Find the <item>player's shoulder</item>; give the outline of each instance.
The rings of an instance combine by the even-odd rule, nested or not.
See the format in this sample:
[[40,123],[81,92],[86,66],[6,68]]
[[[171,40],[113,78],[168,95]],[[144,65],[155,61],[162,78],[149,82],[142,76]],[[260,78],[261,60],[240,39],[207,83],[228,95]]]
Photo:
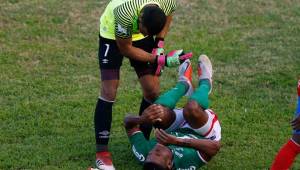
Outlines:
[[157,0],[159,3],[169,5],[173,5],[177,6],[178,2],[177,0]]

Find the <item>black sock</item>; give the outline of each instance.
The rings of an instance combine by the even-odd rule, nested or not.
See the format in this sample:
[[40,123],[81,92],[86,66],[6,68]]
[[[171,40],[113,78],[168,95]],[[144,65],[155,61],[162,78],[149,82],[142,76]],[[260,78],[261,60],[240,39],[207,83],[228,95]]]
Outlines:
[[[140,128],[144,135],[147,140],[149,140],[152,128],[152,125],[150,124],[142,124],[141,123]],[[146,108],[152,104],[153,103],[151,103],[143,98],[140,106],[139,115],[141,115]]]
[[113,102],[104,101],[103,99],[98,99],[95,111],[94,118],[95,135],[96,141],[96,152],[105,151],[107,151],[107,147],[109,139],[110,132],[112,119],[112,108]]

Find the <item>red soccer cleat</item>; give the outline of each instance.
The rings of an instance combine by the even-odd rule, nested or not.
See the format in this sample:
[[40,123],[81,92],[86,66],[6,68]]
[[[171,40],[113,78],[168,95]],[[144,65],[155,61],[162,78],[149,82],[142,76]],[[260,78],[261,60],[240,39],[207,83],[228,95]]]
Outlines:
[[179,77],[178,81],[181,82],[186,82],[188,85],[189,86],[187,91],[185,95],[188,96],[189,96],[193,93],[192,78],[192,65],[190,60],[188,59],[184,61],[179,67],[179,71],[178,73]]
[[110,152],[97,152],[96,155],[96,167],[101,170],[115,170],[114,166],[113,166],[111,154]]

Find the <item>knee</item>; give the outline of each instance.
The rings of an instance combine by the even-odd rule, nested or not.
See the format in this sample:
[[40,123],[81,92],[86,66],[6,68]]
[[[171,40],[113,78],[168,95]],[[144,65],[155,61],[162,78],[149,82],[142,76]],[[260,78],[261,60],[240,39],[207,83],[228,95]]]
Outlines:
[[114,101],[116,97],[118,86],[119,85],[109,85],[111,86],[106,85],[102,85],[101,88],[101,97],[105,98],[105,99],[110,101]]
[[159,88],[152,88],[154,89],[150,89],[144,90],[143,94],[145,99],[149,100],[150,101],[154,101],[159,95]]
[[187,120],[194,120],[200,117],[202,115],[198,113],[202,111],[203,111],[201,107],[200,107],[196,101],[190,100],[185,106],[183,112],[184,118]]
[[144,98],[150,101],[154,101],[159,95],[160,88],[159,81],[158,77],[151,75],[145,75],[139,78],[139,79],[142,89]]

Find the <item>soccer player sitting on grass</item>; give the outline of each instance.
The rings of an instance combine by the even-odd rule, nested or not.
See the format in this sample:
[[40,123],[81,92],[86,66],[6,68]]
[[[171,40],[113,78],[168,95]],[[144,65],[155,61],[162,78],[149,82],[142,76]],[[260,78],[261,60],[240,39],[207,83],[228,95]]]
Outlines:
[[[179,80],[175,87],[162,95],[150,106],[145,110],[141,116],[127,116],[124,120],[124,124],[135,156],[143,165],[144,169],[149,170],[160,169],[165,170],[178,169],[185,169],[194,170],[206,164],[220,149],[221,129],[217,116],[212,110],[208,109],[209,102],[208,97],[212,87],[212,66],[210,61],[206,55],[200,55],[198,67],[199,87],[193,92],[193,88],[191,83],[192,73],[192,69],[190,60],[186,60],[179,68]],[[156,139],[146,140],[143,134],[139,129],[139,125],[145,123],[151,123],[156,127],[155,132]],[[190,98],[183,109],[174,109],[177,102],[184,94]]]
[[283,146],[282,147],[276,156],[272,165],[271,170],[285,170],[290,168],[295,158],[300,152],[300,79],[298,82],[297,92],[298,90],[298,95],[297,108],[295,114],[295,118],[291,123],[292,127],[294,131],[293,132],[292,138],[288,140],[288,142]]

